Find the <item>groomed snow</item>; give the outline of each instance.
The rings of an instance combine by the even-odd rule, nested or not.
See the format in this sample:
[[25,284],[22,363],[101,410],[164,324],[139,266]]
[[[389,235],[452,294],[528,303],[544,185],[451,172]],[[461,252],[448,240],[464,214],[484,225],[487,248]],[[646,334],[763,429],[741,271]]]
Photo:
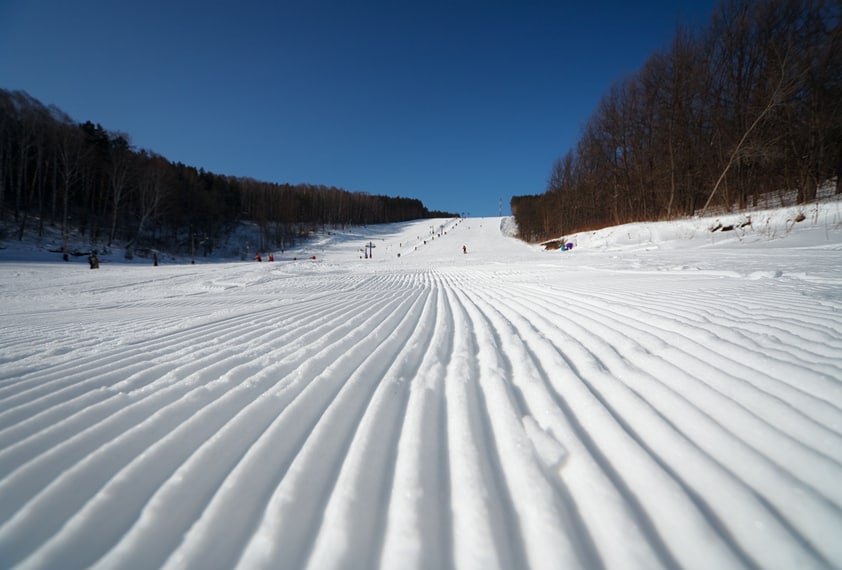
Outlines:
[[[303,249],[276,255],[275,262],[122,263],[105,255],[99,271],[7,241],[0,254],[0,562],[2,568],[446,568],[689,568],[842,568],[842,225],[839,202],[830,202],[795,223],[795,210],[754,212],[751,226],[711,233],[712,219],[624,226],[570,237],[572,251],[545,251],[510,238],[509,219],[428,220],[328,234]],[[361,258],[368,242],[374,245],[372,259]]]

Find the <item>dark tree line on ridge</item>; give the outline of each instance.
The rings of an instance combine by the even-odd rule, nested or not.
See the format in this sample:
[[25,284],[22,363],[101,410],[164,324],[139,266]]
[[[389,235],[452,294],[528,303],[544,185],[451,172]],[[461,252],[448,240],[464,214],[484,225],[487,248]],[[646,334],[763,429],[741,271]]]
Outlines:
[[339,227],[403,221],[432,217],[455,217],[450,213],[430,211],[417,199],[381,196],[310,184],[278,184],[216,174],[165,159],[151,151],[133,149],[126,134],[108,132],[101,125],[88,122],[77,124],[55,106],[46,106],[23,91],[0,90],[0,221],[11,221],[10,237],[22,239],[28,229],[43,235],[46,226],[60,228],[65,236],[76,233],[91,243],[109,245],[118,240],[132,248],[186,249],[201,244],[199,253],[209,254],[242,221],[254,222],[260,228],[262,247],[290,245],[295,239],[324,226]]
[[522,238],[535,242],[577,232],[634,221],[648,221],[692,215],[700,210],[746,208],[770,192],[796,191],[799,204],[815,199],[817,186],[836,177],[836,193],[842,193],[842,2],[837,0],[725,0],[717,6],[706,29],[696,32],[679,26],[669,47],[653,55],[635,75],[613,85],[582,129],[577,146],[555,162],[544,194],[512,197],[511,208]]

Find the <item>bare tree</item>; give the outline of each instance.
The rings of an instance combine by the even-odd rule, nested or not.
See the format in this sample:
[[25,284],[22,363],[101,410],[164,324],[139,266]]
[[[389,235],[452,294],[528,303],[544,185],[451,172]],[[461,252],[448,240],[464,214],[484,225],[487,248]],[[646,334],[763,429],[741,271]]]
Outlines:
[[67,125],[62,129],[59,139],[58,161],[60,169],[62,182],[62,219],[61,226],[65,249],[69,234],[69,209],[72,189],[80,175],[84,153],[83,140],[83,135],[79,129],[71,125]]
[[109,184],[111,192],[112,212],[111,226],[109,234],[108,245],[111,246],[117,231],[119,215],[127,187],[130,167],[132,163],[132,156],[130,152],[130,147],[127,135],[120,134],[111,140],[110,151],[110,161],[108,169]]
[[138,220],[135,232],[135,240],[142,236],[148,222],[156,216],[160,207],[165,188],[165,181],[168,164],[162,157],[153,154],[148,156],[144,154],[145,162],[141,167],[138,183]]

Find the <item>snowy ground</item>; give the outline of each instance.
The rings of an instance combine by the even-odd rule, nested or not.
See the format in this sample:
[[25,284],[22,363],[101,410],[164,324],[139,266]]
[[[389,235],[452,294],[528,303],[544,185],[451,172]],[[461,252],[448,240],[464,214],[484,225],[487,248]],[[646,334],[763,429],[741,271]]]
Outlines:
[[[842,568],[842,223],[838,201],[794,223],[794,211],[754,212],[751,227],[711,234],[712,220],[633,225],[570,237],[574,250],[546,252],[504,236],[505,219],[423,221],[334,234],[270,263],[126,264],[104,257],[101,270],[89,270],[83,257],[67,263],[7,242],[0,263],[0,567],[47,568],[578,568]],[[360,259],[369,240],[374,246],[372,259]]]

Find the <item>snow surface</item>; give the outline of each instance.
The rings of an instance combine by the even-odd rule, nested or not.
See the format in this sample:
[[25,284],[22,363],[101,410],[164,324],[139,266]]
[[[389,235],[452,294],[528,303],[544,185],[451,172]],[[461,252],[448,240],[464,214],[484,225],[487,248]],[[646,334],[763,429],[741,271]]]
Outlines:
[[[631,225],[568,237],[573,251],[547,251],[512,239],[510,219],[428,220],[327,234],[300,250],[276,254],[276,262],[121,263],[116,252],[91,271],[83,257],[70,260],[8,240],[0,258],[0,567],[33,568],[619,568],[842,568],[842,226],[838,201],[805,211],[806,220],[795,223],[795,210],[754,212],[751,226],[711,233],[712,219]],[[363,245],[371,242],[373,259],[363,259]]]

